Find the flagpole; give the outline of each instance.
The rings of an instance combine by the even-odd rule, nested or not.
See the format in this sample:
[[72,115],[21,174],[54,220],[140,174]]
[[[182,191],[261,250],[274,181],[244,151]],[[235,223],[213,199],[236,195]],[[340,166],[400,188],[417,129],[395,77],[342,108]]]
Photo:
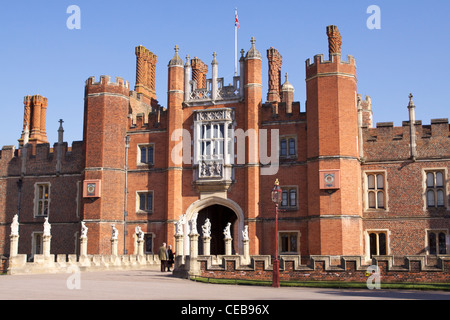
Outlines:
[[[237,25],[235,20],[235,76],[237,76]],[[237,15],[237,8],[235,8],[235,19]]]

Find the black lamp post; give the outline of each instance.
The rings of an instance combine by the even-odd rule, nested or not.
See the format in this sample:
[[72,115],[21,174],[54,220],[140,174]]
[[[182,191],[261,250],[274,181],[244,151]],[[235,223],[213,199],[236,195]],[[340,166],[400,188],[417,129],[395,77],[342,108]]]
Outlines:
[[282,191],[279,185],[279,183],[278,179],[277,179],[271,193],[272,200],[275,204],[276,208],[275,223],[275,258],[273,262],[273,276],[272,287],[278,288],[280,286],[279,281],[279,271],[278,248],[278,208],[280,204],[282,201]]

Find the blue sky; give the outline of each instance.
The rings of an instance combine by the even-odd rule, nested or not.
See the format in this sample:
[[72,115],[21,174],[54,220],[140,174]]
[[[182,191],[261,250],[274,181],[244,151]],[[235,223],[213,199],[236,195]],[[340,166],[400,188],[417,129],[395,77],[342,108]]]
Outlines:
[[[408,118],[407,104],[409,92],[413,93],[416,106],[416,118],[426,124],[435,118],[450,118],[448,93],[450,88],[448,53],[450,49],[450,2],[446,0],[414,1],[392,0],[295,1],[291,0],[178,1],[115,1],[83,0],[25,1],[2,2],[0,14],[0,38],[2,45],[0,52],[0,111],[0,145],[17,145],[23,122],[23,96],[40,94],[50,99],[47,114],[47,135],[51,145],[57,141],[58,119],[64,119],[65,139],[69,144],[82,138],[85,80],[92,76],[106,75],[124,77],[134,89],[135,79],[135,62],[134,47],[144,45],[158,56],[156,75],[157,98],[162,106],[167,105],[167,65],[173,54],[174,45],[180,46],[180,56],[197,56],[209,65],[215,50],[219,64],[219,77],[224,77],[226,83],[232,82],[234,70],[234,7],[238,8],[240,27],[238,34],[238,48],[247,51],[250,47],[250,37],[255,36],[257,49],[265,56],[266,50],[272,46],[278,49],[283,57],[282,74],[289,73],[289,79],[296,89],[295,100],[300,101],[303,112],[305,104],[305,61],[317,54],[328,56],[326,25],[337,24],[343,38],[342,55],[354,55],[358,66],[358,93],[372,96],[375,123],[392,121],[398,126]],[[69,5],[78,5],[81,11],[81,30],[69,30],[65,24],[69,16],[66,12]],[[381,30],[369,30],[365,23],[370,16],[366,11],[371,4],[381,8]],[[267,91],[267,59],[263,60],[263,101]]]

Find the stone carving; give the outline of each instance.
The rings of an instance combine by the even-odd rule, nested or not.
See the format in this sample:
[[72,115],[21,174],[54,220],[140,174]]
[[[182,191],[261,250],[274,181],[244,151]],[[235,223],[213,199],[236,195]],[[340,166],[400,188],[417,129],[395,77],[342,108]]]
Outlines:
[[43,235],[46,236],[50,236],[51,234],[51,226],[49,222],[48,221],[48,217],[46,217],[44,223],[44,231]]
[[181,215],[178,221],[174,222],[176,230],[176,235],[182,235],[184,234],[183,229],[183,225],[185,224],[186,220],[185,215]]
[[243,232],[242,230],[243,240],[245,241],[249,241],[248,226],[245,226]]
[[144,233],[141,228],[142,227],[138,226],[135,228],[135,232],[137,236],[138,241],[143,241],[144,239]]
[[115,226],[115,224],[112,224],[112,240],[117,240],[118,238],[118,230]]
[[203,161],[200,163],[199,178],[222,178],[223,166],[223,164],[215,161],[207,163],[208,162]]
[[84,221],[82,221],[81,224],[81,238],[86,238],[87,236],[88,228],[86,226]]
[[202,226],[203,236],[205,238],[210,237],[211,235],[211,224],[209,219],[208,218],[205,220],[205,224]]
[[230,121],[234,120],[232,119],[233,111],[230,109],[219,109],[221,110],[208,111],[204,111],[196,112],[196,121],[226,121],[226,120]]
[[228,223],[224,230],[223,235],[224,233],[225,239],[231,239],[231,223]]
[[18,236],[19,234],[19,228],[18,215],[16,214],[13,218],[13,220],[11,224],[11,235],[14,236]]
[[339,31],[337,27],[333,25],[329,25],[331,26],[327,26],[327,33],[329,44],[329,55],[338,53],[339,54],[341,53],[342,39]]
[[190,230],[191,230],[190,233],[191,234],[193,235],[198,234],[197,227],[197,219],[198,213],[196,213],[189,222]]

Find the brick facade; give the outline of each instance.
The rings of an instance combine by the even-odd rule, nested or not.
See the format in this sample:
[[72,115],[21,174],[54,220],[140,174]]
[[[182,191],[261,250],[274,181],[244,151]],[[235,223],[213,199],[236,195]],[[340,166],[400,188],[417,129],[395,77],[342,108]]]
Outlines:
[[[450,234],[448,173],[450,154],[449,126],[447,118],[432,120],[429,126],[415,120],[413,100],[404,108],[410,110],[410,119],[397,128],[390,123],[373,125],[371,99],[357,94],[357,75],[355,58],[341,56],[342,39],[336,27],[330,26],[327,30],[330,48],[328,61],[321,54],[306,62],[306,83],[307,101],[304,108],[294,100],[294,89],[287,80],[281,84],[282,55],[274,48],[268,48],[269,90],[263,94],[262,71],[263,55],[258,51],[254,38],[247,53],[242,51],[239,74],[228,87],[218,75],[218,56],[214,52],[210,68],[199,58],[180,59],[178,46],[168,65],[168,89],[165,108],[158,102],[155,91],[157,56],[142,46],[136,48],[136,84],[133,91],[127,81],[106,76],[86,80],[83,139],[69,146],[61,140],[52,147],[46,142],[45,117],[48,103],[51,112],[51,100],[40,96],[26,97],[24,104],[24,126],[17,147],[3,146],[0,162],[0,254],[8,255],[10,225],[15,213],[19,213],[20,230],[19,253],[32,255],[39,249],[37,233],[41,232],[44,216],[48,215],[52,228],[52,254],[78,254],[81,220],[89,229],[88,254],[110,254],[111,224],[119,229],[119,252],[132,253],[135,249],[135,227],[140,226],[146,235],[146,252],[155,252],[163,242],[174,245],[175,223],[184,214],[186,221],[209,217],[206,208],[216,205],[223,206],[218,218],[221,231],[232,216],[233,253],[242,253],[243,226],[248,226],[250,253],[268,255],[274,252],[275,223],[274,206],[269,196],[274,183],[278,178],[285,193],[279,218],[279,250],[282,254],[346,256],[359,256],[369,262],[374,254],[395,256],[448,254]],[[101,181],[101,197],[83,197],[84,181]],[[49,188],[48,212],[39,216],[40,188],[41,184]],[[323,187],[323,175],[332,172],[339,185]],[[189,225],[185,222],[184,254],[189,248]],[[435,186],[427,187],[427,173],[435,174]],[[275,163],[279,166],[275,173],[265,174]],[[211,237],[223,239],[223,233],[216,231]],[[433,206],[429,203],[432,191],[435,197]],[[275,154],[276,163],[266,160]]]

